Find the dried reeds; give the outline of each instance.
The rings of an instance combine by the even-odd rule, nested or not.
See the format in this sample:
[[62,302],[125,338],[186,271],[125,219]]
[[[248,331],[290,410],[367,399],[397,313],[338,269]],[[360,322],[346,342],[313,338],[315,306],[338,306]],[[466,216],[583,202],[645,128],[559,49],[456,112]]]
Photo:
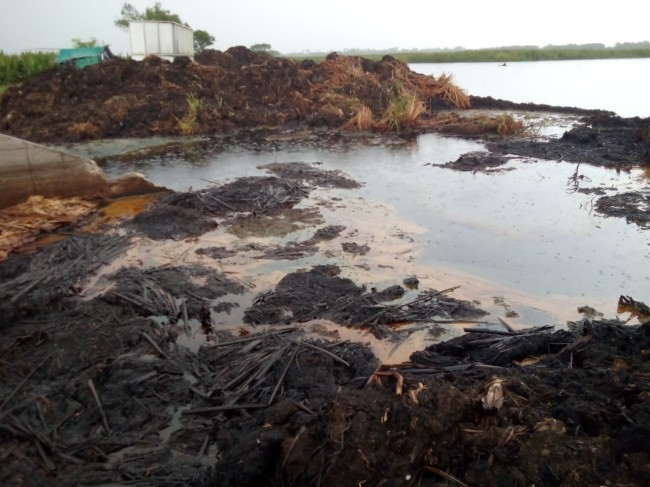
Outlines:
[[426,110],[424,103],[414,94],[407,93],[395,98],[390,101],[383,118],[382,123],[390,130],[398,132],[403,128],[407,126],[414,126],[420,117]]
[[470,102],[469,97],[464,90],[454,84],[452,75],[443,74],[436,80],[437,86],[434,91],[434,95],[457,108],[470,108]]
[[518,135],[524,134],[527,130],[527,126],[521,121],[516,119],[510,114],[504,114],[499,116],[483,119],[481,123],[486,131],[493,132],[502,137]]
[[372,110],[368,107],[364,105],[360,105],[360,107],[355,114],[342,128],[348,129],[352,129],[356,130],[361,131],[372,129],[375,125],[373,121],[373,117]]

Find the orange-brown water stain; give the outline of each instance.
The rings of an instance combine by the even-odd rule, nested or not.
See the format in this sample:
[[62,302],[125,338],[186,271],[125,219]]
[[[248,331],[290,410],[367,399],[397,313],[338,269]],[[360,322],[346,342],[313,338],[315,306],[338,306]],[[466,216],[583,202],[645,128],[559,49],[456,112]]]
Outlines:
[[142,211],[150,204],[158,199],[163,193],[153,193],[151,194],[139,195],[118,199],[111,202],[102,208],[100,213],[109,218],[133,217]]
[[82,227],[82,231],[91,232],[95,232],[99,230],[104,226],[113,224],[122,219],[132,218],[144,210],[150,204],[154,202],[161,197],[164,193],[149,193],[151,194],[138,195],[121,198],[111,201],[100,209],[88,223]]

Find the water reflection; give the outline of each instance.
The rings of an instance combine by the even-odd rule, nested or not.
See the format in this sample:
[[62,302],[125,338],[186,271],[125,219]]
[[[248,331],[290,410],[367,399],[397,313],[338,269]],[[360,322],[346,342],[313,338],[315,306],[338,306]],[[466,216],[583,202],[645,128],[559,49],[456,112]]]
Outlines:
[[[137,169],[155,183],[178,190],[206,187],[212,182],[263,173],[257,166],[274,162],[321,162],[324,169],[340,169],[364,184],[360,190],[314,190],[303,207],[318,207],[319,219],[277,232],[227,232],[222,228],[190,244],[181,242],[143,243],[131,257],[135,262],[207,262],[257,286],[229,316],[215,318],[234,323],[256,293],[271,288],[284,274],[319,263],[339,263],[345,277],[380,288],[399,283],[408,276],[418,276],[421,289],[461,286],[455,297],[478,301],[496,316],[504,316],[504,306],[495,303],[495,297],[504,297],[515,314],[514,325],[556,324],[578,317],[576,307],[588,304],[612,317],[620,294],[643,297],[650,288],[648,235],[621,219],[601,217],[593,212],[594,195],[567,191],[567,180],[576,172],[575,164],[514,159],[505,166],[513,170],[496,173],[461,173],[429,165],[453,161],[466,152],[485,150],[476,142],[430,134],[411,140],[376,137],[359,138],[315,137],[311,134],[299,139],[276,137],[228,145],[222,141],[202,141],[191,150],[193,161],[200,152],[200,164],[182,158],[183,151],[130,162],[109,161],[104,167],[113,177]],[[341,238],[319,244],[320,253],[291,262],[258,260],[245,253],[215,261],[193,253],[200,246],[240,247],[243,241],[271,245],[309,237],[319,222],[347,227]],[[582,164],[580,188],[597,188],[608,194],[644,186],[648,171],[618,172]],[[371,248],[365,256],[346,254],[340,247],[343,242],[353,242]]]

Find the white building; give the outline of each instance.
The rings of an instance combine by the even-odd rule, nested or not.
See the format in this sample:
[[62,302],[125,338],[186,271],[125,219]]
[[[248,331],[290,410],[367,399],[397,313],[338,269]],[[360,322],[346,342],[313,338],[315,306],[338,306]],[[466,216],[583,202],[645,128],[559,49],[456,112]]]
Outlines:
[[186,26],[174,22],[162,21],[129,21],[130,48],[130,54],[133,59],[138,60],[142,60],[148,55],[153,54],[163,59],[172,60],[178,56],[184,56],[193,57],[194,53],[193,42],[193,30]]

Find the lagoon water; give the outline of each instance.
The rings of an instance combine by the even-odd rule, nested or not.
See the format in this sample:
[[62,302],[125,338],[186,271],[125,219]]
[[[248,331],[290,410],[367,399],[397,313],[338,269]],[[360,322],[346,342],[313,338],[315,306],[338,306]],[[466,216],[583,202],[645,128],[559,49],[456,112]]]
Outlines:
[[[254,227],[242,232],[226,226],[192,241],[159,243],[141,239],[126,261],[156,266],[163,262],[209,264],[257,287],[239,299],[240,308],[216,322],[240,327],[242,314],[257,294],[272,289],[285,274],[319,264],[338,264],[344,277],[377,289],[397,283],[414,274],[421,280],[421,289],[461,286],[452,296],[476,301],[491,313],[490,322],[512,310],[518,314],[508,319],[514,327],[560,324],[580,318],[577,308],[588,304],[613,318],[619,295],[625,294],[646,302],[650,297],[650,238],[648,232],[620,218],[604,218],[593,211],[595,195],[575,192],[567,182],[576,169],[575,163],[515,158],[504,167],[489,173],[456,172],[437,166],[469,152],[485,150],[479,142],[427,133],[411,140],[385,136],[337,137],[314,133],[271,137],[265,141],[226,145],[219,138],[194,145],[187,139],[115,140],[66,147],[87,157],[98,157],[171,141],[186,147],[153,156],[144,155],[134,162],[106,162],[102,168],[113,178],[136,169],[155,183],[179,191],[198,189],[244,176],[265,175],[263,164],[296,161],[318,164],[324,170],[340,169],[364,185],[356,190],[317,189],[299,206],[318,212],[318,219],[292,222],[288,231],[255,234]],[[514,63],[506,67],[485,63],[412,66],[420,72],[453,73],[458,84],[474,94],[517,101],[607,109],[625,115],[650,116],[650,99],[645,88],[650,85],[650,60]],[[323,224],[345,225],[346,231],[337,239],[319,244],[320,254],[293,261],[269,261],[247,254],[210,262],[194,253],[197,248],[211,246],[237,248],[248,242],[268,246],[307,239]],[[621,172],[581,164],[582,187],[603,189],[609,194],[627,190],[650,189],[650,172],[641,170]],[[400,346],[370,343],[383,361],[401,361],[434,338],[423,331],[414,333]],[[366,256],[342,253],[341,242],[352,242],[371,247]],[[570,117],[553,121],[560,133],[576,120]],[[343,338],[371,340],[350,330],[338,330]],[[447,335],[462,333],[462,325],[448,327]],[[415,291],[408,291],[405,300],[413,299]]]
[[602,109],[612,111],[623,117],[650,117],[650,58],[636,59],[581,60],[555,61],[515,62],[502,66],[495,62],[481,63],[463,63],[411,64],[410,68],[417,72],[438,76],[443,73],[452,74],[455,83],[470,94],[478,96],[488,96],[523,103],[527,102],[592,109]]
[[[110,163],[103,168],[113,177],[135,169],[155,183],[179,190],[204,188],[215,181],[228,181],[237,177],[266,174],[260,166],[270,163],[299,161],[320,163],[323,169],[340,169],[365,185],[359,190],[318,190],[306,204],[318,209],[326,223],[346,225],[348,232],[342,239],[370,246],[371,250],[365,257],[342,254],[338,238],[329,249],[332,262],[316,257],[288,262],[257,263],[243,278],[279,280],[286,272],[320,263],[336,263],[342,266],[346,277],[378,287],[398,283],[407,275],[417,275],[426,287],[443,288],[462,285],[456,296],[480,300],[483,306],[494,312],[493,297],[502,295],[522,317],[514,324],[557,324],[577,317],[576,307],[588,304],[613,316],[620,293],[646,300],[650,285],[650,240],[647,233],[619,218],[605,218],[593,212],[594,195],[576,193],[566,184],[576,165],[558,161],[512,160],[503,170],[490,173],[460,173],[432,165],[453,161],[464,153],[484,149],[480,143],[428,133],[408,142],[377,137],[329,142],[312,137],[303,140],[271,141],[251,146],[216,146],[191,152],[192,156],[169,155],[128,164]],[[649,186],[647,175],[639,169],[629,173],[582,165],[580,169],[588,187],[604,188],[610,193]],[[264,245],[307,238],[315,226],[306,224],[304,230],[281,236],[243,237]],[[211,244],[234,245],[233,236],[210,235]]]

